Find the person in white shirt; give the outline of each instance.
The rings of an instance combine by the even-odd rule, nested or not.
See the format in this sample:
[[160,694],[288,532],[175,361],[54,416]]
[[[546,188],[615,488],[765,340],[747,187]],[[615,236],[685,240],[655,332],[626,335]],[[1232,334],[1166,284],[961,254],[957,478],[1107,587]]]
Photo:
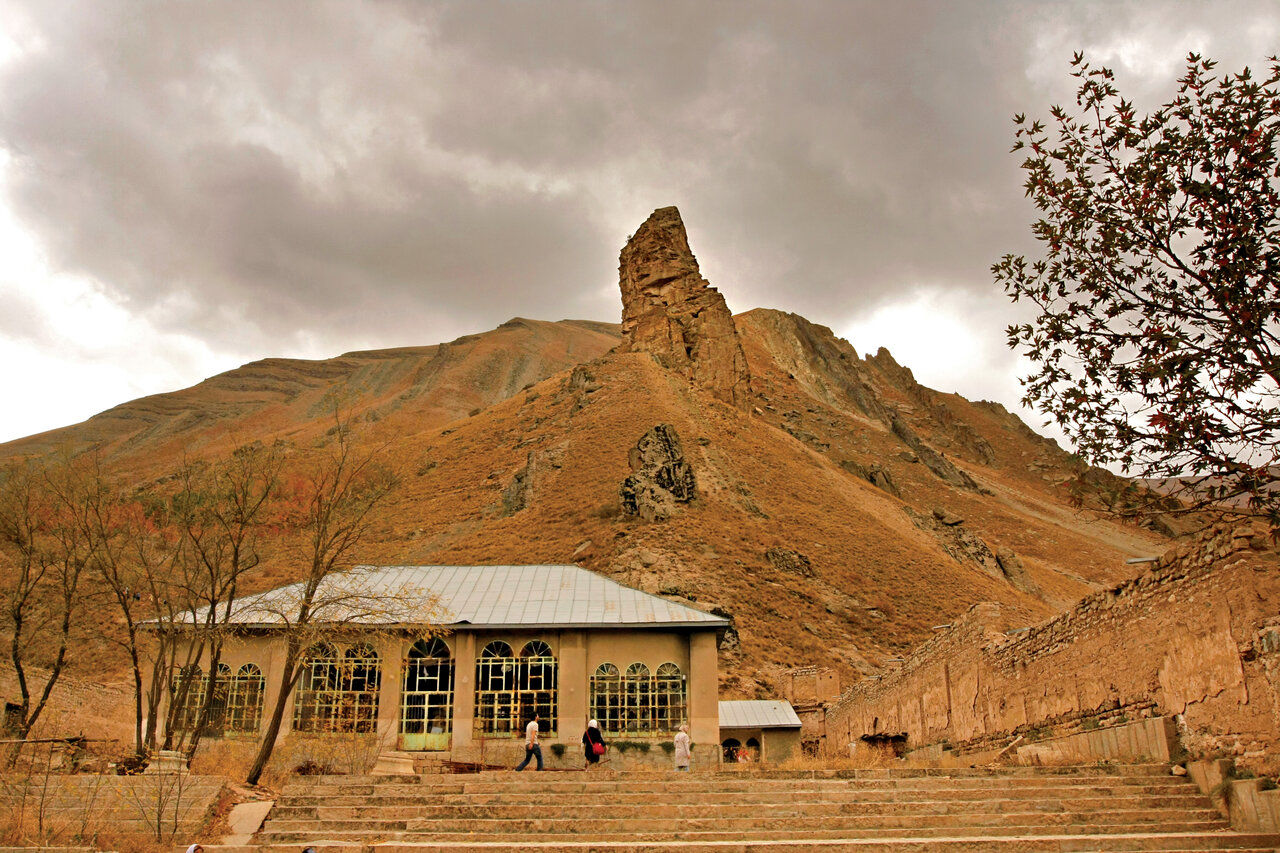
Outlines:
[[526,727],[525,733],[526,743],[526,754],[524,760],[514,769],[521,772],[529,763],[532,758],[536,757],[537,764],[536,768],[539,772],[544,769],[542,752],[538,741],[539,733],[539,716],[536,711]]
[[689,771],[691,761],[691,743],[687,725],[682,724],[674,739],[674,759],[675,769],[679,771]]

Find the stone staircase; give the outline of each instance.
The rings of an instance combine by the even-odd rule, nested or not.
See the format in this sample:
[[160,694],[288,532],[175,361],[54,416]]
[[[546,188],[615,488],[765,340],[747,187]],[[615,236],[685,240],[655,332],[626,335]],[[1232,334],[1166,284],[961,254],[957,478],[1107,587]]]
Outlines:
[[322,850],[373,851],[380,853],[530,849],[549,851],[673,851],[687,846],[719,851],[809,850],[1001,852],[1271,850],[1280,849],[1280,835],[1235,832],[1191,782],[1172,776],[1165,765],[1127,765],[1106,767],[723,772],[719,773],[504,772],[416,777],[318,777],[290,782],[255,840],[259,851],[297,851],[309,843]]

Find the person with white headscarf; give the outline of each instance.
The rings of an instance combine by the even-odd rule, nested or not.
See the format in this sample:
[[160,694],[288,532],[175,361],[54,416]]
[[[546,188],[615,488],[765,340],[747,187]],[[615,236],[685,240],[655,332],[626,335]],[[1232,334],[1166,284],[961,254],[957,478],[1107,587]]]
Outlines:
[[202,845],[198,843],[193,843],[186,849],[185,853],[204,853],[204,849]]
[[679,771],[689,771],[691,762],[691,742],[687,724],[682,724],[674,738],[674,761],[675,769]]
[[605,754],[606,748],[597,720],[591,719],[582,737],[586,762],[586,770],[599,763],[601,757]]

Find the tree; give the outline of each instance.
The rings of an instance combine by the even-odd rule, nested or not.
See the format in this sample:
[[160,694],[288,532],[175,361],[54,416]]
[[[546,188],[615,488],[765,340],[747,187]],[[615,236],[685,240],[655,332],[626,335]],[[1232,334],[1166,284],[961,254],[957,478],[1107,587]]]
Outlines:
[[97,542],[85,534],[87,509],[93,490],[93,479],[87,472],[83,460],[64,455],[48,461],[17,461],[0,469],[0,614],[8,639],[8,657],[19,687],[18,717],[15,726],[18,737],[25,739],[40,719],[68,662],[74,640],[84,628],[86,599],[83,582],[88,564],[95,558]]
[[1119,94],[1111,70],[1091,67],[1079,53],[1071,62],[1078,86],[1074,109],[1051,107],[1052,134],[1043,122],[1017,115],[1014,151],[1024,151],[1025,191],[1042,215],[1031,227],[1044,255],[1029,262],[1023,256],[1005,255],[991,270],[1013,300],[1030,302],[1039,313],[1033,322],[1008,327],[1009,346],[1024,349],[1036,367],[1024,381],[1024,402],[1052,416],[1088,463],[1118,466],[1125,474],[1176,482],[1183,511],[1203,509],[1258,516],[1280,526],[1280,338],[1280,220],[1277,216],[1277,135],[1280,131],[1280,62],[1273,56],[1266,79],[1256,80],[1247,68],[1235,75],[1214,76],[1215,62],[1191,53],[1174,98],[1144,117]]
[[181,472],[182,489],[175,499],[176,517],[190,561],[189,583],[190,599],[204,607],[203,636],[208,645],[208,687],[195,719],[189,748],[194,754],[215,705],[226,685],[217,676],[232,606],[244,575],[260,563],[259,538],[278,488],[284,448],[277,441],[269,445],[253,444],[239,446],[226,458],[205,466],[188,462]]
[[286,648],[279,674],[279,686],[256,757],[247,777],[248,784],[256,784],[267,766],[280,732],[287,701],[301,674],[304,651],[327,630],[366,623],[388,607],[389,602],[368,590],[325,583],[343,565],[374,522],[374,511],[399,483],[396,473],[384,462],[385,444],[362,450],[350,422],[335,405],[334,423],[324,444],[302,464],[301,473],[285,480],[285,524],[299,536],[304,577],[286,594],[260,598],[259,608],[270,612],[265,617],[280,625]]

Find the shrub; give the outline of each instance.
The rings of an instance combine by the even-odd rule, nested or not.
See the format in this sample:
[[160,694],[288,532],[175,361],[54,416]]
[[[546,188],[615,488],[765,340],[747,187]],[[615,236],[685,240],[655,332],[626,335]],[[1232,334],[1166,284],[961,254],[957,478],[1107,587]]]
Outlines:
[[562,758],[566,750],[566,744],[562,743],[553,743],[550,747],[552,754],[557,758]]

